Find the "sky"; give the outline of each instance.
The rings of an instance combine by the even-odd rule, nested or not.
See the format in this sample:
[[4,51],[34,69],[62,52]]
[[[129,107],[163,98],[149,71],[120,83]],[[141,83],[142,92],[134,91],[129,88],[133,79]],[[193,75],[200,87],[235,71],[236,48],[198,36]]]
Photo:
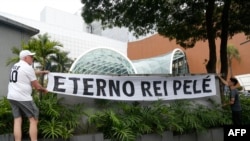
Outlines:
[[40,13],[43,9],[45,6],[53,8],[74,14],[80,11],[83,5],[82,6],[81,0],[0,0],[0,12],[8,13],[14,15],[19,16],[30,19],[36,20],[40,20]]

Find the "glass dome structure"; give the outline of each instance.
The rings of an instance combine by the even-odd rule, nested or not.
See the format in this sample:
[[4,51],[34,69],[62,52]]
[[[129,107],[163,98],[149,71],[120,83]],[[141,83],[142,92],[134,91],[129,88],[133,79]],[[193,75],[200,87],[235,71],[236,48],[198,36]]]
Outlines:
[[176,75],[185,74],[189,73],[189,71],[186,59],[185,54],[182,50],[178,49],[174,49],[174,50],[166,54],[159,56],[151,58],[143,59],[132,61],[134,66],[136,69],[138,74],[171,74]]
[[115,50],[107,48],[102,47],[98,48],[92,49],[85,53],[81,55],[75,60],[70,69],[70,73],[85,74],[131,74],[135,74],[136,73],[135,68],[133,68],[132,62],[126,57],[119,52]]
[[70,69],[70,73],[87,74],[120,74],[118,75],[127,74],[169,74],[176,75],[185,74],[189,73],[188,65],[186,59],[185,53],[181,49],[176,49],[166,54],[159,56],[151,58],[136,60],[131,61],[125,56],[121,53],[113,49],[100,47],[102,48],[96,48],[89,51],[79,56],[72,65]]

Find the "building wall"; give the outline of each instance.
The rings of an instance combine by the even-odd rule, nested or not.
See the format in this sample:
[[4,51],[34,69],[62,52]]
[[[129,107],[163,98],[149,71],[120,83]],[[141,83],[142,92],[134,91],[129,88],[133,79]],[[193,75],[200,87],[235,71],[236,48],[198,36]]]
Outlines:
[[[52,40],[57,41],[63,44],[63,49],[70,52],[69,55],[72,59],[75,59],[82,54],[90,49],[98,47],[107,47],[118,51],[127,56],[127,42],[124,42],[106,37],[98,35],[87,33],[85,30],[86,28],[82,20],[82,17],[75,15],[70,14],[62,11],[47,7],[42,11],[41,16],[42,21],[38,21],[24,18],[13,15],[6,13],[0,13],[2,15],[16,21],[32,27],[36,28],[40,30],[39,34],[48,33]],[[86,103],[93,104],[92,99],[85,98],[73,97],[61,96],[68,100],[66,102],[73,104],[80,101]],[[5,86],[1,85],[0,88],[6,88],[3,95],[7,95],[7,91],[8,73],[1,76],[6,78],[4,80],[0,80],[1,84],[5,83]],[[20,46],[21,42],[22,41],[18,40],[16,46]],[[10,48],[8,48],[9,54],[12,55]],[[3,40],[10,39],[15,40],[15,38],[0,39]],[[5,33],[1,33],[2,36]],[[2,46],[2,40],[0,43]],[[2,54],[0,57],[2,58]],[[1,50],[2,52],[2,47]],[[3,67],[2,63],[1,64]]]
[[[128,43],[128,58],[132,60],[134,60],[151,57],[160,55],[168,52],[176,48],[180,48],[181,49],[186,53],[187,59],[189,66],[190,73],[194,74],[205,73],[206,73],[206,67],[205,69],[206,61],[207,60],[209,60],[209,51],[208,44],[207,42],[203,42],[201,41],[196,43],[195,47],[189,49],[185,49],[176,44],[175,40],[169,41],[169,39],[158,34],[156,34],[152,36],[139,41],[131,42]],[[233,71],[233,75],[237,75],[241,74],[250,73],[250,62],[248,57],[250,53],[250,42],[241,45],[241,43],[245,42],[247,37],[243,34],[238,34],[228,41],[228,44],[233,44],[238,50],[240,54],[241,60],[240,62],[233,60],[232,65]],[[216,40],[217,54],[217,72],[221,71],[220,70],[220,55],[219,57],[220,40],[218,39]]]
[[83,53],[87,51],[96,47],[108,47],[117,50],[121,52],[127,57],[127,42],[124,42],[109,38],[98,35],[88,33],[85,31],[86,27],[82,19],[79,15],[73,15],[66,12],[47,7],[41,13],[41,21],[32,20],[25,18],[5,13],[0,13],[6,17],[27,25],[31,26],[40,30],[39,34],[47,33],[51,38],[49,39],[60,42],[63,46],[63,50],[68,51],[70,58],[75,59]]
[[11,51],[11,48],[15,46],[16,47],[21,47],[21,42],[23,41],[27,41],[30,37],[31,36],[14,28],[11,28],[7,26],[4,24],[0,23],[0,67],[1,65],[0,70],[0,97],[5,96],[7,96],[8,87],[9,77],[9,71],[11,67],[11,65],[9,66],[6,65],[7,59],[10,58],[14,57],[14,56]]
[[87,32],[87,24],[84,22],[82,17],[78,15],[74,15],[70,13],[65,12],[60,10],[48,7],[43,7],[45,8],[41,11],[40,18],[40,22],[48,24],[54,26],[59,26],[63,28],[65,28],[71,30],[75,30],[85,32]]

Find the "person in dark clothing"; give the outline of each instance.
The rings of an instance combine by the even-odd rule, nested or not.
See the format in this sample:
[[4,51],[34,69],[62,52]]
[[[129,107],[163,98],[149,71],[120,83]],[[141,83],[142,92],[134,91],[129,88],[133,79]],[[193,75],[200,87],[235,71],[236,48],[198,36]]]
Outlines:
[[222,82],[222,83],[226,85],[230,88],[229,99],[229,103],[226,103],[222,105],[224,106],[229,105],[231,106],[232,116],[232,121],[234,125],[241,125],[242,123],[242,118],[241,120],[242,114],[242,110],[240,100],[239,93],[237,88],[238,80],[235,78],[231,77],[229,80],[229,81],[224,80],[221,76],[218,76]]

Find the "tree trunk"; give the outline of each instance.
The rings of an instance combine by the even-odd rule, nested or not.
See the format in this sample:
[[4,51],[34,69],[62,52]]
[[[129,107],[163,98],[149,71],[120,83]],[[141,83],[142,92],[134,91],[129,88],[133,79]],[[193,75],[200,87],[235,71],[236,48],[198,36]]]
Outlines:
[[206,9],[206,19],[207,35],[209,47],[209,57],[208,62],[206,66],[206,69],[208,73],[216,73],[216,60],[217,62],[216,52],[215,35],[215,31],[213,25],[213,14],[214,10],[215,0],[209,0],[208,3],[208,5]]
[[222,78],[227,79],[228,73],[228,67],[227,50],[228,35],[228,31],[229,23],[228,18],[231,2],[231,0],[225,0],[224,2],[224,6],[222,15],[221,24],[221,41],[220,52],[221,68],[221,74],[223,74]]
[[[44,87],[44,74],[40,75],[40,83],[42,87]],[[42,68],[41,68],[41,71],[44,71],[45,70],[45,63],[42,63]],[[39,99],[42,99],[43,93],[42,92],[39,92]],[[45,62],[45,61],[42,61]],[[44,59],[45,60],[45,59]]]
[[[226,80],[227,80],[228,72],[228,67],[227,50],[228,34],[229,21],[228,20],[229,11],[231,2],[231,0],[225,0],[224,3],[223,11],[222,11],[221,28],[221,38],[220,53],[221,67],[221,71],[222,77]],[[222,100],[224,100],[224,85],[221,85],[221,90],[222,88],[221,96],[223,93]]]
[[230,77],[234,76],[233,75],[232,68],[232,63],[231,62],[233,61],[229,60],[228,63],[228,68],[230,69],[228,69],[230,72]]

